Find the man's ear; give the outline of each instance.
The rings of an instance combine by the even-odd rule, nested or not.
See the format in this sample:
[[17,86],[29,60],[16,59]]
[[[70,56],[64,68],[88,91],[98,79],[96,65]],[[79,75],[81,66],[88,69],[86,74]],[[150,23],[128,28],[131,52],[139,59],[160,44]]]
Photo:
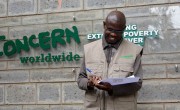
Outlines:
[[124,28],[123,30],[126,30],[126,24]]
[[103,21],[103,26],[105,30],[106,23],[107,22]]

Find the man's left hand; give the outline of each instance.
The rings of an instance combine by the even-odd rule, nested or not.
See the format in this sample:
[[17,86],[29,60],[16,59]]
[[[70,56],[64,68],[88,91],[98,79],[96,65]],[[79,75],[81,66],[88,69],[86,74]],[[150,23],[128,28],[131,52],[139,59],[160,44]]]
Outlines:
[[94,85],[99,89],[107,91],[112,91],[112,85],[109,83],[105,82],[101,82]]

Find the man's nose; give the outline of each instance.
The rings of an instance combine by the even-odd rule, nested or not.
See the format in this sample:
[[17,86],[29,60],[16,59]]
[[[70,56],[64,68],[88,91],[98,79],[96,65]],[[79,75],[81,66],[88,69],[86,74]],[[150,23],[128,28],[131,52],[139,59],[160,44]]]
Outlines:
[[110,34],[111,36],[115,36],[117,35],[113,32],[111,32]]

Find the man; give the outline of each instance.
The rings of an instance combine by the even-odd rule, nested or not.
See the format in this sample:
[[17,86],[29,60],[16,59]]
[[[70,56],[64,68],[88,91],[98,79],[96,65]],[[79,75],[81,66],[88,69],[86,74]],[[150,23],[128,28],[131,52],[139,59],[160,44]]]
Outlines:
[[[137,110],[136,101],[136,92],[140,89],[142,84],[141,60],[142,51],[142,47],[141,47],[123,39],[123,32],[126,27],[126,21],[125,17],[123,13],[119,11],[111,11],[108,15],[104,23],[104,35],[102,39],[85,45],[84,50],[85,53],[83,63],[81,67],[78,79],[78,85],[80,89],[85,90],[85,97],[84,104],[86,110]],[[127,77],[132,75],[137,76],[141,78],[138,83],[128,84],[120,86],[113,86],[108,83],[99,83],[99,80],[109,78],[122,78]],[[89,68],[94,73],[89,73],[85,68]]]

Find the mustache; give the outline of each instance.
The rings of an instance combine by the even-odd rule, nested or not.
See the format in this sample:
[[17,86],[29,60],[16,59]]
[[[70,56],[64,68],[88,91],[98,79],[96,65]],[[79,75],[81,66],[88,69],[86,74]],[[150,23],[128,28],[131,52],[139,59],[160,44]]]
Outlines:
[[123,39],[123,37],[119,36],[120,38],[115,37],[108,35],[103,36],[105,37],[106,42],[112,44],[116,44],[117,42],[121,42]]

